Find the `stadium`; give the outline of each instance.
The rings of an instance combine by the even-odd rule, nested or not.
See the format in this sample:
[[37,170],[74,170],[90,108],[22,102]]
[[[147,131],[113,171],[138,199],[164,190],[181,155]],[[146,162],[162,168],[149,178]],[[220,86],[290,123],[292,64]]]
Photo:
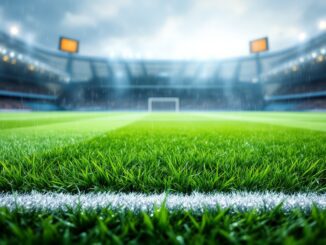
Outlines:
[[[0,37],[2,65],[1,72],[1,109],[10,109],[41,110],[45,111],[54,110],[117,110],[144,111],[148,110],[148,99],[154,97],[173,97],[179,99],[181,111],[201,110],[206,111],[231,110],[288,111],[325,110],[326,106],[325,98],[326,44],[326,32],[304,43],[278,52],[262,54],[258,63],[256,55],[229,59],[203,61],[193,60],[178,61],[168,60],[114,59],[79,56],[73,56],[32,47],[21,41],[14,39],[2,32]],[[174,110],[174,105],[157,105],[159,110]]]
[[[273,42],[277,39],[261,35],[259,31],[250,33],[251,40],[235,40],[246,45],[248,52],[222,57],[173,57],[173,51],[166,56],[147,57],[139,55],[106,55],[104,50],[89,44],[92,40],[86,30],[96,30],[92,35],[99,35],[109,24],[95,24],[84,15],[78,16],[68,10],[64,24],[70,20],[75,30],[80,23],[84,29],[71,36],[66,35],[68,28],[62,33],[54,33],[59,23],[49,29],[51,15],[43,17],[47,32],[56,34],[56,47],[49,45],[48,36],[32,42],[20,32],[18,26],[10,23],[8,30],[0,27],[0,242],[4,244],[73,244],[77,243],[142,244],[312,244],[325,244],[326,237],[326,21],[319,21],[319,30],[309,37],[304,33],[299,34],[299,40],[274,49]],[[4,1],[0,6],[0,22],[11,10],[14,17],[21,10],[21,23],[26,26],[33,21],[32,15],[44,14],[45,4],[39,2],[40,13],[28,8],[28,3],[20,5]],[[96,4],[105,6],[106,11],[88,6],[92,19],[107,17],[111,13],[116,18],[115,12],[118,5],[133,10],[137,8],[127,1],[110,5],[99,0]],[[137,42],[130,30],[117,38],[119,45],[130,39],[131,49]],[[99,49],[97,54],[82,51],[84,46],[91,47],[91,51]],[[60,4],[52,3],[53,11],[63,11]],[[313,6],[317,14],[317,5],[322,11],[326,6],[322,2]],[[165,41],[155,36],[154,41],[160,45]],[[151,42],[137,48],[151,49]],[[155,16],[139,11],[155,22]],[[235,9],[241,5],[238,1],[231,1]],[[169,13],[179,5],[167,7]],[[31,25],[36,32],[41,25]],[[207,53],[214,52],[214,46],[210,46]],[[195,5],[196,11],[206,4]],[[141,38],[148,34],[139,30]],[[157,2],[152,6],[165,8]],[[217,12],[221,6],[212,5]],[[144,9],[152,7],[142,3]]]

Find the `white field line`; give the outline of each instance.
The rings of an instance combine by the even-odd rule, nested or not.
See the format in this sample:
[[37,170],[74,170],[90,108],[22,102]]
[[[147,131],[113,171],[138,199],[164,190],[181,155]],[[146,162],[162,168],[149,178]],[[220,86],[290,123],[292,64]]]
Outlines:
[[200,193],[196,192],[191,194],[168,194],[164,193],[160,194],[120,193],[96,193],[78,194],[46,193],[32,192],[27,194],[9,193],[0,193],[0,207],[5,207],[11,210],[18,208],[23,208],[27,210],[48,210],[53,211],[79,208],[89,210],[103,208],[109,208],[119,211],[130,211],[137,212],[142,211],[151,212],[155,209],[165,205],[169,211],[190,211],[202,213],[206,210],[215,210],[218,208],[228,208],[237,211],[246,211],[250,210],[267,211],[271,210],[281,204],[284,212],[290,211],[294,209],[299,209],[305,211],[309,211],[314,205],[321,209],[326,209],[326,194],[306,193],[288,194],[269,192],[244,192],[222,193]]

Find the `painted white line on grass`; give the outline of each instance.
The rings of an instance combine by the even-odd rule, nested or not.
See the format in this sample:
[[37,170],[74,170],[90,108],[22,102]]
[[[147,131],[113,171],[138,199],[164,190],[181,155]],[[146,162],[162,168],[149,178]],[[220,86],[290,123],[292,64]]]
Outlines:
[[219,208],[229,208],[233,210],[240,211],[256,210],[263,211],[270,211],[282,203],[282,210],[286,212],[294,209],[298,209],[306,211],[310,210],[314,205],[321,209],[326,209],[326,194],[306,193],[301,193],[289,195],[288,194],[268,192],[244,192],[222,193],[212,193],[208,194],[196,192],[188,195],[184,194],[168,194],[164,193],[160,194],[120,193],[98,193],[76,194],[50,193],[45,193],[33,192],[28,194],[8,193],[0,193],[0,207],[5,207],[13,210],[19,207],[29,210],[62,210],[80,208],[85,210],[103,208],[107,207],[114,210],[139,212],[140,211],[146,211],[150,212],[164,204],[168,210],[173,211],[182,210],[187,211],[202,212],[205,210],[213,210]]

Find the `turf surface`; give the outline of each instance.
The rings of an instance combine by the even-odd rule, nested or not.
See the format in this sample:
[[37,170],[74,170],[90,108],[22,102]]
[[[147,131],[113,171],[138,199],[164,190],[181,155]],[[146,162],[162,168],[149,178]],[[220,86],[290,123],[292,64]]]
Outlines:
[[[208,192],[221,191],[226,192],[242,190],[251,191],[279,191],[289,193],[314,191],[320,193],[326,193],[326,114],[319,113],[182,113],[178,114],[160,113],[154,114],[132,113],[20,113],[18,114],[0,114],[0,190],[6,192],[55,191],[75,193],[81,191],[101,191],[159,193],[164,191],[189,193],[193,191]],[[304,242],[320,239],[324,239],[325,217],[324,211],[314,210],[315,214],[300,213],[284,214],[279,213],[255,214],[224,213],[208,214],[202,231],[193,223],[194,219],[202,220],[204,216],[191,218],[185,214],[172,214],[165,229],[154,226],[163,221],[154,217],[143,218],[144,214],[126,214],[122,217],[107,220],[102,222],[97,219],[104,212],[108,218],[112,211],[102,210],[85,214],[85,220],[92,220],[91,225],[85,227],[76,220],[81,214],[73,210],[66,214],[14,212],[3,209],[0,214],[0,226],[4,233],[0,232],[1,239],[23,239],[28,242],[25,236],[42,241],[49,234],[50,239],[61,236],[69,241],[110,240],[123,243],[130,239],[138,242],[158,236],[157,241],[167,240],[178,243],[193,241],[201,243],[207,235],[209,241],[216,239],[229,242],[262,241],[270,236],[269,242],[290,242],[298,239]],[[36,229],[36,233],[31,233],[28,229]],[[261,222],[262,226],[256,227],[257,222]],[[154,222],[152,226],[144,222]],[[136,234],[133,229],[141,232]]]
[[[183,192],[199,191],[203,192],[240,190],[259,191],[280,191],[284,192],[305,191],[325,192],[326,188],[325,172],[326,166],[326,135],[323,131],[273,125],[273,117],[266,123],[251,121],[258,116],[266,122],[267,118],[260,114],[253,116],[249,114],[246,121],[231,120],[229,114],[183,114],[179,115],[167,114],[158,114],[143,116],[128,124],[130,115],[101,115],[91,114],[87,117],[79,114],[69,117],[64,114],[63,118],[58,117],[21,120],[17,122],[3,119],[2,123],[7,126],[0,132],[3,137],[1,144],[5,153],[2,155],[0,187],[4,191],[67,191],[71,192],[86,191],[132,191],[149,193],[166,191]],[[308,117],[293,117],[292,124],[308,121]],[[314,123],[318,125],[326,121],[322,114],[316,122],[311,119],[309,126]],[[122,128],[109,131],[114,123]],[[29,154],[24,154],[24,144]],[[11,142],[13,134],[15,138],[15,143]],[[291,121],[287,115],[286,122]],[[94,134],[89,133],[96,128]],[[130,119],[135,120],[135,114]],[[91,128],[87,129],[87,122]],[[31,149],[36,149],[30,154]]]
[[207,212],[200,216],[185,212],[168,213],[166,209],[162,208],[151,214],[143,213],[117,213],[108,209],[104,209],[96,211],[89,211],[71,210],[67,212],[50,213],[46,212],[26,212],[22,209],[11,212],[5,209],[0,209],[0,242],[15,244],[19,243],[32,244],[67,244],[71,243],[82,244],[197,244],[217,244],[221,243],[244,244],[326,244],[326,212],[314,208],[310,214],[295,211],[285,214],[276,209],[268,213],[258,213],[254,211],[243,213],[232,213],[227,210],[218,210],[213,213]]

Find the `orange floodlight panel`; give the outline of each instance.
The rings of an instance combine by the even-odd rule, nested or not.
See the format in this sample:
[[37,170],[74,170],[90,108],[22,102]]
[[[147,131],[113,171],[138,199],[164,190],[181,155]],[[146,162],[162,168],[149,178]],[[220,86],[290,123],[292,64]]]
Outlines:
[[79,41],[73,39],[62,37],[61,36],[59,43],[59,49],[64,52],[73,53],[78,53],[79,47]]
[[250,42],[250,52],[253,53],[259,53],[264,52],[269,50],[269,47],[268,38],[260,38],[262,39],[258,39]]

